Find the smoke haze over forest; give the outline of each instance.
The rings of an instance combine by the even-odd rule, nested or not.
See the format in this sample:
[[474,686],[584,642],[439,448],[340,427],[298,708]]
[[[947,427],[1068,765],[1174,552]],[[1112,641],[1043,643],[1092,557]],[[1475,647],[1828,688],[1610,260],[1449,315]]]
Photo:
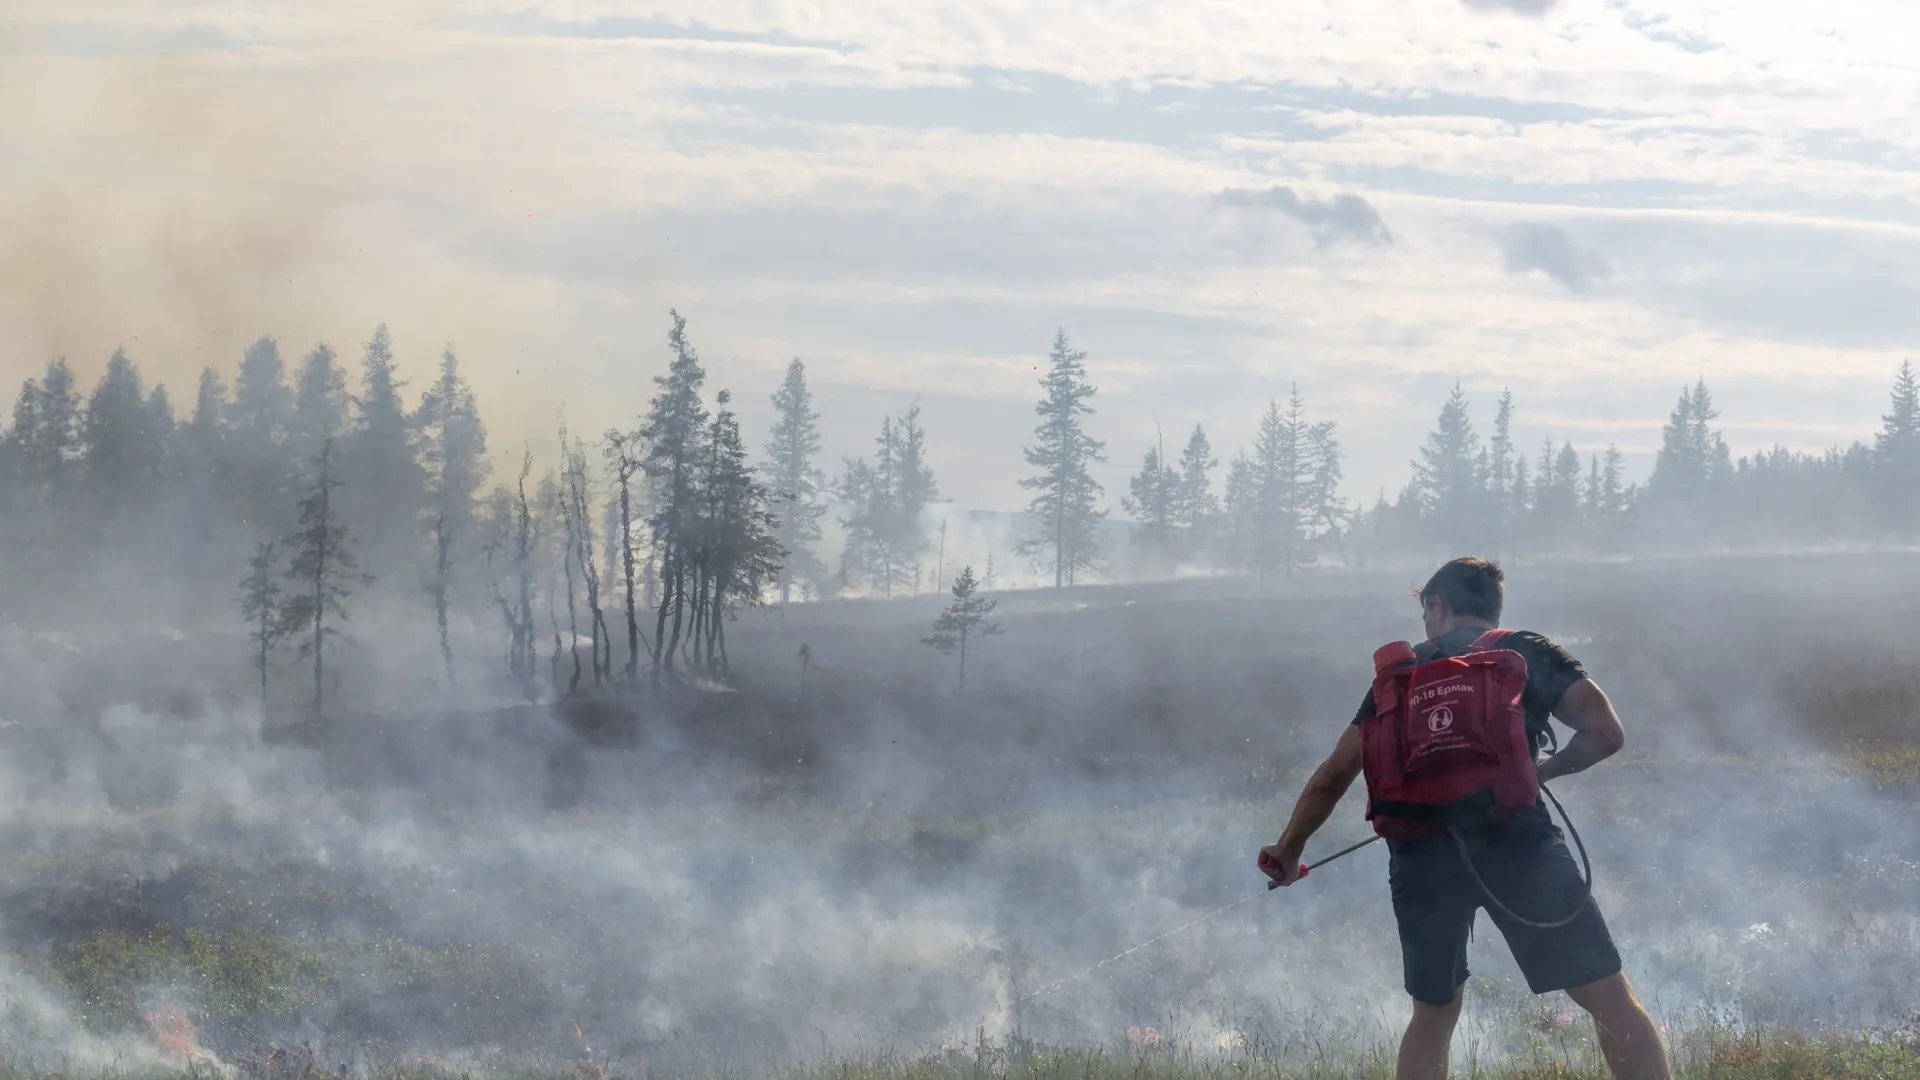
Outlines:
[[[761,394],[793,355],[812,365],[835,457],[862,447],[868,418],[922,400],[948,493],[966,507],[1017,506],[1013,472],[972,451],[1022,434],[1033,367],[1057,325],[1088,350],[1104,399],[1094,432],[1117,448],[1202,422],[1223,446],[1251,439],[1259,402],[1296,383],[1348,431],[1418,431],[1456,379],[1481,403],[1514,385],[1523,399],[1516,441],[1571,440],[1584,454],[1617,442],[1643,477],[1673,394],[1699,376],[1716,388],[1736,454],[1782,444],[1814,452],[1872,429],[1886,382],[1918,328],[1910,61],[1920,32],[1904,8],[1862,2],[1733,13],[1703,3],[1417,4],[1234,5],[1085,17],[1068,5],[657,5],[641,18],[615,5],[342,4],[299,16],[184,3],[131,16],[118,6],[19,2],[1,15],[0,218],[7,235],[0,370],[17,382],[59,353],[89,372],[120,344],[179,397],[203,364],[224,367],[263,332],[301,353],[318,339],[342,349],[384,320],[416,381],[448,340],[462,350],[506,461],[567,402],[579,430],[601,431],[647,393],[664,309],[686,311],[750,430],[765,426]],[[1407,439],[1350,439],[1352,496],[1397,486],[1412,448]],[[1377,215],[1390,242],[1328,228],[1308,210],[1346,205]],[[1133,454],[1115,455],[1098,477],[1111,492],[1123,486]],[[1297,202],[1232,198],[1230,193],[1282,191]]]
[[[591,1080],[960,1050],[1019,1034],[1076,1046],[1168,1044],[1349,1070],[1406,1016],[1380,847],[1268,896],[1252,859],[1352,714],[1377,645],[1421,632],[1407,586],[1465,552],[1508,566],[1508,624],[1545,632],[1580,656],[1623,713],[1629,752],[1564,785],[1633,978],[1693,1056],[1773,1027],[1902,1052],[1897,1076],[1920,1072],[1920,695],[1911,643],[1920,561],[1920,11],[1862,0],[1771,6],[1708,0],[1339,0],[1076,4],[986,0],[564,0],[256,5],[10,0],[0,12],[0,851],[0,1065],[243,1068],[252,1080],[313,1080],[286,1053],[356,1078],[421,1060],[489,1076],[557,1063]],[[1483,921],[1462,1052],[1554,1069],[1599,1053],[1557,998],[1534,1000]],[[1312,846],[1315,856],[1365,835],[1356,794]]]

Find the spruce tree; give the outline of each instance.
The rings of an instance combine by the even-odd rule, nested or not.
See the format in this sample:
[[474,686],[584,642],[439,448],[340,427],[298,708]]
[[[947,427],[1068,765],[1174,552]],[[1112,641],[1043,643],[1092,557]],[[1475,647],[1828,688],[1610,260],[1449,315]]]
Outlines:
[[959,654],[958,691],[964,693],[968,649],[971,642],[982,637],[1002,634],[1000,626],[990,618],[998,603],[980,595],[972,567],[968,564],[957,577],[952,586],[953,602],[937,618],[932,635],[922,639],[922,643],[946,655]]
[[286,384],[286,371],[275,340],[264,336],[246,348],[237,374],[233,400],[227,408],[229,450],[237,468],[236,487],[242,519],[276,528],[285,520],[283,505],[294,475],[295,463],[286,447],[294,397]]
[[1133,516],[1137,526],[1133,542],[1142,549],[1149,572],[1163,573],[1171,569],[1175,561],[1175,531],[1178,518],[1178,475],[1164,463],[1160,446],[1148,448],[1140,472],[1131,477],[1128,494],[1122,498],[1123,511]]
[[109,360],[106,372],[90,397],[81,425],[83,449],[88,487],[109,514],[117,517],[132,511],[128,500],[158,477],[150,475],[152,446],[151,419],[140,374],[122,349],[117,349]]
[[292,554],[284,576],[294,584],[282,607],[281,622],[289,636],[298,635],[300,656],[312,658],[314,680],[313,713],[319,717],[324,701],[324,674],[327,643],[340,635],[336,625],[350,619],[346,603],[358,586],[370,584],[372,577],[359,573],[348,530],[339,519],[336,494],[340,486],[331,440],[326,440],[311,465],[311,478],[300,502],[299,528],[284,541]]
[[673,356],[667,372],[653,380],[658,388],[638,436],[646,451],[641,464],[650,484],[656,507],[648,522],[659,566],[661,594],[656,616],[654,671],[671,667],[690,613],[691,530],[697,519],[696,488],[708,415],[700,393],[706,377],[695,349],[685,335],[686,319],[674,310],[668,344]]
[[1910,360],[1902,363],[1890,395],[1890,412],[1882,417],[1882,428],[1876,435],[1872,459],[1878,497],[1887,523],[1899,538],[1909,540],[1920,532],[1920,381]]
[[426,481],[415,440],[415,430],[400,395],[407,383],[397,375],[388,328],[384,322],[376,327],[364,347],[357,393],[351,396],[350,432],[342,447],[342,471],[348,482],[343,495],[356,520],[360,521],[370,561],[377,570],[393,571],[416,549],[419,516],[426,507]]
[[1211,473],[1218,465],[1203,426],[1196,424],[1177,465],[1177,486],[1174,507],[1174,520],[1180,534],[1179,546],[1185,558],[1197,558],[1208,549],[1212,541],[1211,534],[1219,511],[1218,500],[1212,491]]
[[700,665],[718,677],[732,674],[726,648],[725,625],[737,608],[760,604],[767,589],[781,577],[785,552],[779,540],[771,493],[749,466],[746,446],[725,390],[716,397],[716,409],[705,440],[705,466],[699,485],[704,496],[698,579],[701,584],[700,620],[695,637],[695,656]]
[[1094,412],[1088,401],[1098,393],[1088,380],[1084,364],[1086,353],[1072,348],[1063,330],[1058,331],[1048,359],[1048,369],[1041,381],[1043,396],[1035,408],[1040,420],[1035,429],[1035,443],[1025,449],[1025,461],[1038,472],[1020,481],[1021,486],[1037,493],[1028,508],[1041,527],[1039,533],[1016,546],[1017,552],[1050,560],[1056,589],[1075,583],[1079,573],[1095,568],[1099,553],[1097,529],[1106,514],[1096,506],[1103,489],[1091,476],[1090,465],[1104,461],[1103,444],[1087,435],[1081,418]]
[[1415,491],[1421,512],[1432,533],[1451,554],[1469,552],[1483,543],[1481,475],[1475,464],[1482,448],[1468,412],[1468,402],[1462,387],[1456,384],[1418,458],[1413,462]]
[[767,475],[772,494],[772,510],[778,522],[777,539],[788,554],[777,584],[781,604],[789,603],[795,581],[811,582],[816,587],[822,584],[826,571],[814,547],[821,538],[820,520],[826,508],[820,497],[826,481],[814,462],[822,446],[818,428],[820,416],[814,411],[803,362],[797,357],[790,362],[782,386],[771,396],[776,417],[767,451]]
[[[303,360],[295,378],[294,401],[289,421],[288,448],[297,461],[314,462],[322,446],[330,440],[338,440],[344,431],[349,403],[345,370],[338,363],[334,349],[321,342]],[[335,468],[341,466],[336,442]]]
[[1513,513],[1512,489],[1513,485],[1512,467],[1515,447],[1512,439],[1513,397],[1511,389],[1504,389],[1499,400],[1488,456],[1487,495],[1491,513],[1490,527],[1496,554],[1504,554],[1506,545],[1510,543]]
[[248,561],[248,572],[241,582],[240,610],[249,628],[248,640],[254,647],[254,662],[258,675],[262,706],[267,704],[271,652],[289,629],[283,614],[283,592],[279,583],[280,573],[278,544],[271,540],[258,543]]
[[475,523],[479,494],[491,469],[486,450],[486,434],[473,393],[460,373],[454,349],[445,347],[437,379],[423,396],[412,422],[419,435],[419,456],[425,475],[426,501],[423,514],[425,527],[432,539],[433,567],[425,591],[431,603],[445,664],[449,694],[454,690],[454,666],[449,634],[451,607],[460,587],[461,572],[479,550]]

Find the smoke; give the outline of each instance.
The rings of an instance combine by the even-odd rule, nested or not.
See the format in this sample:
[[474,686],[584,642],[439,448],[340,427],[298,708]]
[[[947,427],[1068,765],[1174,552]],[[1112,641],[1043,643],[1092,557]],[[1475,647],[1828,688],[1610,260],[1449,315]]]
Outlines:
[[1576,294],[1587,291],[1596,279],[1605,278],[1611,271],[1607,263],[1597,255],[1579,247],[1560,226],[1537,222],[1520,222],[1507,227],[1498,237],[1506,272],[1518,275],[1537,270]]
[[1219,198],[1223,205],[1235,207],[1270,207],[1307,226],[1321,248],[1344,240],[1366,244],[1391,244],[1392,237],[1376,209],[1364,197],[1351,193],[1340,193],[1327,200],[1312,196],[1303,198],[1287,186],[1276,186],[1265,191],[1231,190],[1222,193]]
[[[148,1016],[189,1020],[193,1043],[221,1062],[300,1045],[349,1068],[415,1056],[616,1060],[649,1068],[758,1067],[821,1055],[962,1050],[982,1033],[1112,1045],[1135,1029],[1196,1050],[1378,1045],[1404,1017],[1382,850],[1368,848],[1283,894],[1263,891],[1251,855],[1277,832],[1300,780],[1346,724],[1373,645],[1411,630],[1392,575],[1310,578],[1281,606],[1208,583],[1003,598],[1004,636],[977,651],[965,698],[952,690],[950,661],[918,645],[938,601],[808,605],[742,619],[733,636],[742,689],[651,698],[638,719],[596,729],[579,711],[500,707],[460,713],[394,708],[339,715],[317,746],[277,737],[244,698],[243,647],[234,635],[14,634],[1,661],[10,691],[0,762],[8,825],[0,833],[0,913],[9,1045],[46,1054],[176,1053]],[[1595,858],[1598,891],[1635,980],[1671,1023],[1709,1008],[1744,1022],[1894,1023],[1915,976],[1912,837],[1900,827],[1913,790],[1844,763],[1848,745],[1898,746],[1915,695],[1892,633],[1913,590],[1876,573],[1699,564],[1515,573],[1512,619],[1569,641],[1621,707],[1633,739],[1630,755],[1558,786]],[[1485,1058],[1525,1053],[1531,999],[1492,933],[1474,943],[1469,1037]],[[396,671],[432,657],[405,625],[357,623],[356,633]],[[297,978],[263,992],[187,945],[187,933]],[[1330,851],[1366,834],[1354,796],[1308,854]],[[791,657],[802,640],[818,660],[802,702]],[[1246,901],[1146,949],[1126,951],[1239,900]],[[362,658],[349,679],[386,678]],[[955,558],[974,541],[950,529]]]

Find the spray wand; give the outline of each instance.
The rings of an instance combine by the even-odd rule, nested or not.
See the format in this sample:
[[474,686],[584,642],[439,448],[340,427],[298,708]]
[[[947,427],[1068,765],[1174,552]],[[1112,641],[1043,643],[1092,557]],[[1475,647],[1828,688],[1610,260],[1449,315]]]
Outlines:
[[[1300,864],[1298,877],[1304,879],[1311,871],[1364,848],[1382,839],[1377,835],[1366,840],[1350,846],[1311,864]],[[1269,891],[1279,888],[1280,884],[1277,880],[1269,881],[1268,886]]]

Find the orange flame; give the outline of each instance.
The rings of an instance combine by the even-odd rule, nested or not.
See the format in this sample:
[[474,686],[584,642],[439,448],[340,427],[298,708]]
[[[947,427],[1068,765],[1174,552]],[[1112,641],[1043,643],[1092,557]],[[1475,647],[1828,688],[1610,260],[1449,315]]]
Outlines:
[[170,1007],[165,1010],[143,1014],[143,1019],[154,1035],[162,1051],[172,1056],[194,1061],[207,1056],[198,1043],[198,1032],[192,1020],[176,1008]]

